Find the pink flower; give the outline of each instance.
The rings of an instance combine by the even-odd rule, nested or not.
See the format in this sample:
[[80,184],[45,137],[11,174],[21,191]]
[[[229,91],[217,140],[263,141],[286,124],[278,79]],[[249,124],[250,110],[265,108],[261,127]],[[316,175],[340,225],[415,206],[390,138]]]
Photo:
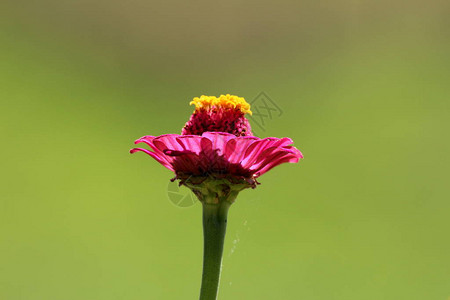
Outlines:
[[274,167],[284,163],[297,163],[303,156],[301,152],[290,144],[294,142],[289,138],[265,138],[261,139],[252,135],[250,125],[245,117],[246,112],[251,114],[250,106],[243,98],[229,95],[223,95],[218,98],[205,96],[195,98],[190,104],[195,104],[196,109],[182,131],[182,135],[174,134],[169,134],[158,136],[145,136],[135,141],[136,144],[141,143],[147,144],[151,149],[137,148],[131,149],[131,153],[141,151],[151,156],[166,168],[174,172],[176,176],[173,180],[180,179],[180,184],[186,184],[187,179],[190,185],[209,179],[216,180],[227,179],[230,184],[244,183],[246,187],[255,187],[257,183],[256,179]]

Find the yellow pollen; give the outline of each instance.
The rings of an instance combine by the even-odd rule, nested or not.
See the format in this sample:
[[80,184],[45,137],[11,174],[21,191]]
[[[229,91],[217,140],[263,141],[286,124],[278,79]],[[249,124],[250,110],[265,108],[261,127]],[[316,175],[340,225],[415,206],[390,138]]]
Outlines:
[[196,110],[205,109],[217,108],[228,109],[238,109],[244,114],[248,113],[252,115],[250,108],[250,104],[246,102],[244,98],[233,95],[228,94],[226,95],[222,95],[219,97],[202,95],[201,97],[195,97],[190,103],[190,105],[195,104]]

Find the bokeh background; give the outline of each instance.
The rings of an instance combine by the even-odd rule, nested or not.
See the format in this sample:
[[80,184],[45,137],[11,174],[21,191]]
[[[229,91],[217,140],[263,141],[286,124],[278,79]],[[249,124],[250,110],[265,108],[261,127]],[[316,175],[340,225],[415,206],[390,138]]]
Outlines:
[[233,93],[251,101],[263,90],[283,112],[265,120],[264,130],[256,130],[259,136],[291,136],[306,158],[297,165],[282,165],[260,178],[262,186],[242,192],[230,213],[219,299],[398,300],[445,300],[450,298],[450,190],[449,186],[450,6],[449,1],[379,1],[357,0],[323,1],[171,1],[65,0],[17,1],[3,0],[0,5],[0,99],[1,103],[0,252],[0,300],[197,299],[200,285],[202,254],[201,205],[178,207],[167,198],[168,181],[172,174],[143,153],[128,155],[136,137],[179,132],[193,110],[187,103],[195,96]]

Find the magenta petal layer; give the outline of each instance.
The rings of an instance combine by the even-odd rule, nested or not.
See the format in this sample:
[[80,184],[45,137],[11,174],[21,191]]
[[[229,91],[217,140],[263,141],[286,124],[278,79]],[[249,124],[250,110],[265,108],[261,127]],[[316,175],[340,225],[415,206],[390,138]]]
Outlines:
[[220,132],[205,132],[201,135],[185,135],[169,134],[158,136],[145,136],[135,141],[136,144],[141,143],[147,144],[153,151],[141,148],[133,148],[130,153],[141,151],[151,156],[161,164],[177,174],[201,175],[214,174],[223,174],[249,178],[257,178],[274,167],[283,163],[296,163],[303,157],[300,151],[291,145],[293,140],[286,138],[266,138],[262,139],[252,136],[236,136],[232,134]]

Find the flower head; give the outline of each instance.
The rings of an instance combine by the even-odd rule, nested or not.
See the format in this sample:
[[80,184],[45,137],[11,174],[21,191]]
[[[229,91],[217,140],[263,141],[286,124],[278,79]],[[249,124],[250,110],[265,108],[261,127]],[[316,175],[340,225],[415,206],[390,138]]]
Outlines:
[[244,115],[251,112],[249,104],[242,98],[235,96],[223,95],[218,98],[205,96],[195,98],[190,104],[195,104],[196,108],[190,119],[182,130],[182,134],[169,134],[158,136],[145,136],[139,139],[135,143],[146,143],[153,151],[142,148],[134,148],[129,152],[133,153],[141,151],[151,156],[166,168],[174,172],[180,183],[190,187],[201,200],[202,195],[211,194],[218,195],[218,189],[224,192],[238,191],[248,187],[254,188],[257,183],[256,179],[274,167],[286,162],[295,163],[303,157],[300,151],[291,145],[293,141],[289,138],[277,138],[271,137],[262,139],[251,135],[250,125]]

